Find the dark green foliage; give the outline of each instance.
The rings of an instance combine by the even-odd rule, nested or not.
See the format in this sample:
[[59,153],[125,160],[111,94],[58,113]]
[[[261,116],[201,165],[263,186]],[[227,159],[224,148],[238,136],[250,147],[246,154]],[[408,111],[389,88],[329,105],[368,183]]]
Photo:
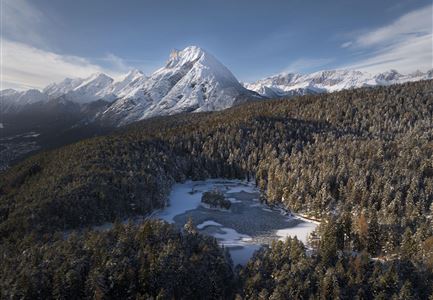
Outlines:
[[[36,155],[0,175],[0,243],[17,246],[18,251],[9,255],[17,260],[25,256],[19,244],[31,235],[37,240],[42,240],[54,232],[80,228],[141,214],[163,207],[172,184],[187,179],[200,179],[221,177],[254,179],[269,204],[276,204],[323,220],[318,233],[320,239],[316,255],[311,258],[296,254],[302,265],[277,258],[261,258],[298,247],[275,246],[277,250],[263,251],[256,265],[247,267],[259,270],[245,275],[245,296],[284,298],[285,293],[301,298],[319,295],[324,298],[391,298],[401,294],[425,299],[431,293],[433,265],[433,80],[385,87],[366,88],[292,99],[249,103],[220,112],[177,115],[152,119],[137,123],[113,135],[86,140],[57,150]],[[75,276],[71,275],[67,284],[74,287],[78,284]],[[274,271],[282,273],[278,282],[271,276]],[[47,279],[42,273],[34,278],[43,282]],[[29,289],[36,282],[28,281],[24,286]]]
[[[427,299],[433,291],[432,284],[432,274],[416,268],[411,262],[403,260],[395,260],[387,262],[375,262],[365,253],[354,255],[342,255],[333,262],[329,262],[328,257],[323,251],[328,252],[328,249],[321,249],[313,256],[305,255],[304,246],[298,240],[289,238],[284,242],[275,242],[270,249],[259,251],[240,273],[242,293],[246,299],[308,299],[355,299],[359,297],[363,299]],[[324,244],[330,243],[324,240]],[[331,238],[327,236],[322,239]]]
[[109,232],[88,232],[82,236],[72,235],[64,240],[57,236],[43,242],[28,238],[20,243],[24,253],[17,257],[13,252],[17,250],[11,245],[5,244],[1,245],[2,254],[11,254],[4,259],[0,271],[0,287],[2,299],[76,299],[89,298],[106,299],[147,299],[151,297],[163,299],[229,299],[233,292],[233,273],[223,251],[214,239],[185,231],[181,234],[171,226],[158,221],[148,221],[139,227],[128,225],[117,225]]
[[202,202],[209,205],[210,207],[215,208],[219,208],[230,209],[231,205],[231,203],[229,200],[225,199],[224,195],[220,192],[218,191],[211,191],[209,192],[204,192],[202,196],[201,202]]

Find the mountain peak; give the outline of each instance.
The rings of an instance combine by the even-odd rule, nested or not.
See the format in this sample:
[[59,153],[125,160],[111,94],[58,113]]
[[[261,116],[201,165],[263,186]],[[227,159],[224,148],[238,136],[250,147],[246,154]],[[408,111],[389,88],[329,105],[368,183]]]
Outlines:
[[117,84],[120,82],[126,82],[128,83],[138,78],[145,77],[144,73],[140,70],[136,69],[131,69],[129,72],[118,79],[116,80],[115,84]]
[[192,45],[185,48],[181,51],[183,55],[200,55],[206,52],[206,51],[198,46],[194,45]]
[[0,95],[3,96],[8,95],[20,93],[18,91],[10,88],[8,89],[6,89],[0,90]]
[[171,67],[180,66],[188,63],[192,63],[207,55],[206,51],[205,51],[201,48],[197,46],[189,46],[181,50],[173,49],[170,54],[169,59],[167,65],[167,67]]
[[84,82],[79,86],[75,89],[78,89],[85,86],[94,85],[100,87],[105,86],[110,84],[114,81],[113,78],[112,78],[104,73],[100,72],[98,72],[93,74],[84,80]]
[[131,76],[144,75],[144,74],[141,70],[137,69],[132,69],[125,75],[127,76]]
[[96,72],[92,74],[86,79],[86,81],[101,80],[112,80],[112,78],[104,73],[100,72]]
[[159,115],[165,115],[183,112],[195,112],[219,110],[231,107],[234,103],[238,104],[251,98],[260,97],[256,93],[246,90],[226,67],[213,56],[198,46],[190,46],[180,50],[171,51],[167,64],[153,73],[142,82],[138,81],[139,84],[132,84],[130,93],[124,94],[117,93],[118,99],[102,114],[102,119],[111,120],[120,125],[129,123],[134,121]]
[[377,80],[384,81],[388,81],[397,80],[402,76],[397,70],[393,69],[390,70],[382,73],[377,74],[375,77]]

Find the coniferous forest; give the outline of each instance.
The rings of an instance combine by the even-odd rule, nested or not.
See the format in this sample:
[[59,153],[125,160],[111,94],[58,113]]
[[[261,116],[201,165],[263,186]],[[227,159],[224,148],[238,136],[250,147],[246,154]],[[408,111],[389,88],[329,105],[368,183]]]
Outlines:
[[[250,102],[219,112],[186,114],[148,119],[121,129],[113,134],[84,140],[65,147],[36,154],[0,174],[0,291],[2,299],[360,299],[433,299],[433,80],[381,87],[355,89],[327,94],[301,96],[289,99]],[[311,251],[305,251],[305,246],[295,238],[263,248],[243,267],[233,265],[227,251],[219,247],[215,239],[198,234],[191,221],[180,231],[160,221],[147,221],[139,226],[117,222],[138,215],[144,215],[165,206],[168,193],[175,182],[219,177],[245,179],[255,182],[263,194],[263,201],[321,220],[317,233],[319,239]],[[114,228],[108,231],[95,231],[91,227],[116,221]]]

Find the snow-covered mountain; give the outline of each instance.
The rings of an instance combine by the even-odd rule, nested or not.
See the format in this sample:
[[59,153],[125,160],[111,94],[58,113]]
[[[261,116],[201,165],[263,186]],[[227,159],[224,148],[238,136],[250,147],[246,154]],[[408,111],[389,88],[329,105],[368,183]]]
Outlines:
[[[167,115],[183,112],[195,112],[221,110],[249,100],[284,97],[336,91],[367,86],[385,85],[433,78],[433,69],[425,73],[418,71],[408,75],[401,74],[394,70],[374,75],[366,72],[354,70],[333,70],[304,74],[286,73],[273,76],[250,83],[241,84],[228,69],[213,56],[197,46],[190,46],[180,51],[173,50],[164,66],[148,76],[137,70],[132,70],[118,80],[102,73],[96,73],[86,78],[66,78],[62,82],[50,84],[41,91],[34,89],[24,91],[6,90],[0,91],[1,105],[1,113],[16,113],[22,111],[28,111],[37,107],[38,111],[59,109],[64,110],[73,106],[75,111],[83,110],[93,112],[94,116],[86,115],[86,120],[96,120],[115,125],[122,125],[154,116]],[[87,109],[99,101],[96,109]]]
[[19,111],[22,107],[38,102],[44,102],[48,101],[48,96],[44,93],[43,93],[36,89],[32,89],[24,91],[18,91],[11,89],[8,89],[0,91],[0,96],[1,102],[0,104],[2,113],[13,113]]
[[251,99],[262,99],[260,95],[243,87],[229,70],[214,57],[203,49],[195,46],[190,46],[180,51],[175,49],[171,54],[165,66],[157,70],[148,77],[138,70],[132,70],[122,78],[115,80],[104,73],[96,73],[87,78],[67,78],[61,82],[48,85],[43,91],[31,90],[24,92],[19,92],[12,90],[3,90],[1,95],[3,107],[9,107],[2,112],[13,112],[8,108],[14,104],[14,111],[19,111],[20,106],[27,104],[27,94],[34,94],[33,102],[62,101],[77,103],[82,105],[99,100],[105,100],[113,103],[104,111],[97,114],[97,119],[117,125],[122,125],[153,116],[166,115],[182,112],[194,112],[220,110]]
[[95,101],[107,97],[110,89],[114,80],[106,74],[100,73],[96,73],[85,79],[66,79],[60,83],[55,83],[50,85],[46,87],[43,91],[51,99],[64,95],[67,100],[72,101],[78,103],[87,103]]
[[85,79],[77,78],[67,78],[62,81],[63,82],[57,83],[53,83],[49,85],[43,89],[43,92],[48,95],[50,99],[53,99],[61,96],[66,94],[70,92],[77,87],[82,84]]
[[387,85],[433,78],[433,70],[423,73],[418,71],[408,75],[402,75],[395,70],[391,70],[386,72],[374,75],[369,73],[355,70],[330,70],[328,71],[321,71],[308,74],[283,73],[250,83],[245,83],[244,86],[248,89],[255,91],[263,96],[272,98],[279,97],[288,97],[298,95],[327,92],[332,92],[346,89],[380,85]]
[[257,94],[244,88],[229,70],[210,54],[199,47],[191,46],[181,51],[173,50],[166,65],[138,84],[129,86],[128,93],[119,93],[120,98],[113,103],[102,115],[101,119],[112,119],[121,125],[153,116],[175,114],[181,112],[194,112],[220,110],[241,102],[248,98],[260,98]]
[[127,97],[132,93],[139,87],[144,85],[148,77],[144,75],[142,71],[136,69],[132,69],[134,70],[129,71],[125,76],[118,80],[113,82],[106,90],[101,93],[105,95],[104,99],[109,100],[115,100],[109,98],[114,96],[113,95],[117,98]]

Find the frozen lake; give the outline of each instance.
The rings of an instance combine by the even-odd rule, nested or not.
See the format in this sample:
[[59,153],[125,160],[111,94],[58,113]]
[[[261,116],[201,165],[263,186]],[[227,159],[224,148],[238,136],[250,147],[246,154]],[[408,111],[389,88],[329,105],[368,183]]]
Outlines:
[[[276,239],[284,240],[288,236],[295,236],[306,244],[308,234],[316,228],[317,224],[309,222],[297,217],[283,215],[280,210],[272,209],[260,203],[259,198],[260,194],[253,184],[245,181],[235,180],[214,179],[203,181],[190,181],[173,185],[169,198],[169,205],[164,209],[153,214],[152,218],[162,219],[181,228],[190,217],[200,233],[215,237],[221,245],[228,249],[235,265],[240,264],[244,265],[251,257],[256,250]],[[221,191],[232,204],[230,210],[216,209],[211,209],[201,204],[202,193],[215,189]]]

